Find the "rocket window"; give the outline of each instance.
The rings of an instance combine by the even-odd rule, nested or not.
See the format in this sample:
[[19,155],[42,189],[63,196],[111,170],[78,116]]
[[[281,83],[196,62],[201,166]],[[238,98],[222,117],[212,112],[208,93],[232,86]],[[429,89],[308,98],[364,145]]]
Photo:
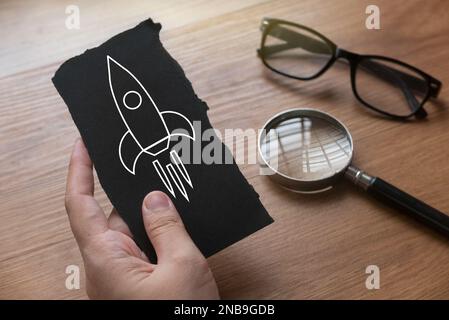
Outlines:
[[142,98],[140,94],[138,92],[131,90],[132,91],[128,91],[123,97],[123,103],[127,109],[128,108],[130,110],[134,110],[140,107],[140,106],[142,102]]

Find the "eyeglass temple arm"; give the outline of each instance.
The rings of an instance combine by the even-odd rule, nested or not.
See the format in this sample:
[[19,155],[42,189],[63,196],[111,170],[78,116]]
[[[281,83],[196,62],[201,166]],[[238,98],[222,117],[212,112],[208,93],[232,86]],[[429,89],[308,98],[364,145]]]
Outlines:
[[[285,41],[287,43],[265,46],[260,54],[267,56],[286,50],[300,47],[310,52],[320,54],[329,54],[329,46],[326,44],[320,41],[299,33],[293,31],[278,25],[275,25],[270,30],[270,35]],[[423,87],[427,88],[427,83],[423,86],[424,80],[418,78],[406,73],[372,61],[370,61],[370,65],[374,67],[376,65],[380,66],[384,69],[389,69],[393,72],[399,74],[402,81],[406,82],[409,87],[417,91],[423,92]],[[433,97],[437,97],[441,87],[441,82],[433,77],[430,77],[430,95]]]
[[285,41],[287,43],[267,46],[264,46],[262,54],[267,56],[286,50],[300,47],[310,52],[320,54],[330,54],[329,46],[322,42],[280,26],[276,25],[270,29],[270,36],[272,36]]
[[[388,67],[388,66],[368,60],[363,60],[363,62],[359,64],[359,66],[377,77],[395,86],[400,88],[405,97],[412,112],[419,110],[420,105],[413,93],[410,89],[412,89],[410,86],[411,83],[407,83],[401,76],[402,72]],[[423,110],[416,116],[420,117],[424,117],[428,114]],[[420,81],[418,78],[416,81]],[[415,87],[419,90],[419,87]]]
[[442,82],[432,77],[430,79],[430,96],[434,98],[438,97],[440,90],[441,92]]
[[[371,60],[365,59],[361,65],[364,68],[375,73],[377,72],[379,76],[382,76],[385,80],[395,84],[399,81],[403,82],[408,85],[410,89],[424,93],[426,93],[427,89],[427,83],[425,80],[418,78],[406,73],[388,66]],[[442,84],[439,80],[430,77],[430,95],[433,97],[437,97]]]

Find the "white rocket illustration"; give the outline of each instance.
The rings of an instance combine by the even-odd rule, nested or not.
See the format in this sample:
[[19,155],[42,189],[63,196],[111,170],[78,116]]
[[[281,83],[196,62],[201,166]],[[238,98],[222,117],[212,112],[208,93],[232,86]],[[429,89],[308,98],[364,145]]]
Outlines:
[[[159,111],[151,96],[137,78],[128,70],[108,55],[107,60],[109,83],[111,92],[116,106],[121,118],[127,129],[120,141],[118,149],[120,161],[125,169],[131,174],[135,174],[137,161],[143,153],[155,157],[168,149],[171,136],[184,136],[195,141],[195,131],[191,122],[181,113],[174,111]],[[170,154],[171,163],[163,167],[157,158],[152,161],[153,165],[161,180],[169,192],[176,198],[174,185],[184,197],[189,200],[183,181],[187,182],[189,186],[193,188],[191,179],[185,167],[176,151],[172,150]],[[151,119],[151,128],[137,125],[146,119]],[[184,129],[185,133],[175,133],[176,129]],[[171,124],[169,128],[166,123]]]

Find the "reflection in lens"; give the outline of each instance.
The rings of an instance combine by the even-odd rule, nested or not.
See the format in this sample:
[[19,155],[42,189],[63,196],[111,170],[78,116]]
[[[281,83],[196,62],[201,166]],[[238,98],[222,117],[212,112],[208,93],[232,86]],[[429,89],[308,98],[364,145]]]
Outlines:
[[281,72],[295,77],[306,78],[313,76],[320,72],[330,60],[332,56],[332,48],[320,37],[302,28],[280,23],[271,26],[267,34],[262,50],[263,56],[266,63],[271,67]]
[[366,58],[359,62],[356,74],[355,83],[356,90],[360,98],[365,102],[377,109],[393,115],[402,116],[408,116],[415,112],[421,105],[428,92],[428,87],[427,80],[423,78],[420,74],[409,68],[381,59]]
[[350,137],[344,128],[319,117],[307,116],[297,116],[283,121],[272,128],[262,137],[260,146],[261,152],[266,162],[278,172],[292,178],[304,181],[311,181],[324,179],[332,176],[336,173],[341,171],[347,167],[352,157],[352,143]]

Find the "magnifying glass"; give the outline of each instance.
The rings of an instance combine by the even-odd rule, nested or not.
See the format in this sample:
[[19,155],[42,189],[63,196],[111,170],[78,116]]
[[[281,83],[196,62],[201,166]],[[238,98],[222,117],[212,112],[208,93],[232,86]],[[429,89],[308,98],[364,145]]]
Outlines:
[[372,176],[352,165],[353,151],[353,140],[348,130],[340,121],[328,114],[314,109],[290,109],[274,116],[267,121],[259,136],[258,144],[263,172],[280,185],[292,191],[303,193],[315,193],[330,189],[337,180],[344,177],[382,201],[393,205],[412,216],[441,232],[449,236],[449,217],[443,213],[379,178]]

